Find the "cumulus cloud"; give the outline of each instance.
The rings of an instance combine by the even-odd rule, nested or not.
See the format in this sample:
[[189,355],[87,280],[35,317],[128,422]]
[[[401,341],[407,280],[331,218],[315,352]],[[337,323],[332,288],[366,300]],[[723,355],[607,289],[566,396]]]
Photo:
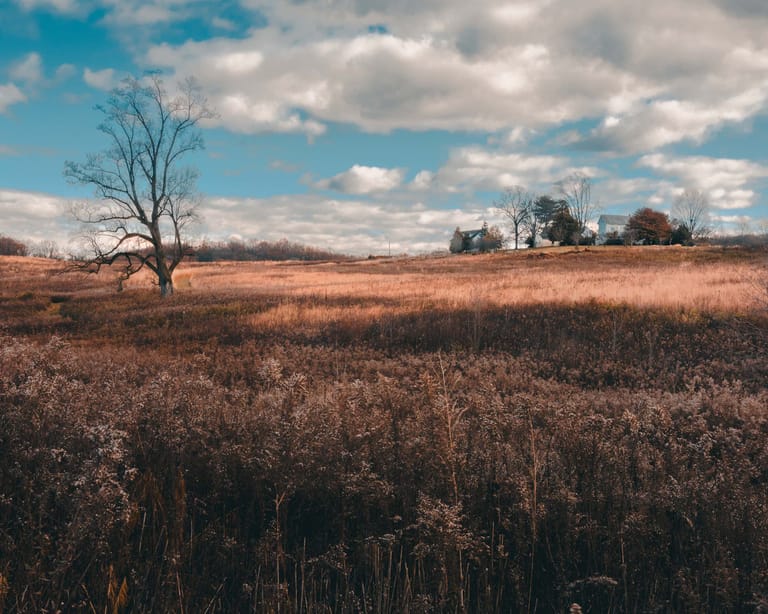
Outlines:
[[0,189],[0,217],[3,221],[3,233],[18,239],[37,241],[45,239],[52,239],[64,245],[68,240],[73,227],[72,222],[67,218],[68,200],[53,195],[31,192]]
[[754,10],[750,21],[742,18],[744,10],[725,11],[722,0],[648,0],[640,5],[608,3],[604,0],[533,0],[508,4],[492,0],[478,0],[468,5],[462,0],[427,0],[417,3],[400,0],[306,0],[298,4],[273,0],[242,0],[244,5],[267,15],[267,27],[252,30],[247,37],[153,46],[146,55],[147,64],[162,66],[181,75],[196,74],[221,112],[221,121],[230,129],[247,132],[266,130],[318,132],[325,122],[349,122],[369,131],[385,132],[400,128],[499,131],[515,143],[531,130],[589,118],[599,120],[594,132],[575,136],[572,141],[582,147],[626,152],[653,149],[684,140],[699,141],[724,124],[743,122],[762,110],[768,100],[764,77],[768,61],[763,35],[768,15]]
[[86,67],[83,73],[83,80],[90,86],[96,89],[105,90],[110,90],[115,84],[115,70],[110,68],[99,70],[92,70]]
[[634,113],[623,116],[606,116],[600,126],[586,136],[574,135],[568,144],[587,149],[608,150],[623,153],[636,153],[652,150],[685,140],[700,143],[714,130],[728,124],[738,124],[760,112],[768,100],[768,87],[754,88],[722,101],[719,105],[700,104],[682,100],[654,100]]
[[[575,59],[553,60],[547,48],[541,45],[513,45],[486,57],[471,59],[435,38],[407,39],[388,34],[358,34],[348,38],[330,37],[320,40],[295,41],[291,34],[268,28],[253,32],[248,39],[189,42],[175,48],[169,45],[154,46],[147,54],[147,63],[172,69],[181,75],[196,74],[218,108],[223,106],[222,122],[230,128],[247,128],[249,119],[261,129],[271,129],[269,120],[304,112],[319,122],[329,121],[351,123],[371,132],[386,132],[396,129],[500,130],[514,123],[535,126],[554,123],[596,111],[595,92],[623,80],[625,89],[633,86],[611,67],[595,64],[585,78],[577,82],[572,76],[582,65]],[[563,70],[562,84],[546,78],[537,89],[536,80],[558,68]],[[303,121],[295,126],[300,131],[307,122]]]
[[638,159],[638,165],[654,170],[656,173],[674,180],[679,186],[696,188],[705,191],[716,208],[721,209],[735,209],[748,208],[754,204],[756,192],[748,187],[758,180],[768,177],[768,166],[744,159],[714,158],[703,156],[676,157],[665,154],[648,154]]
[[428,190],[433,187],[435,176],[433,172],[427,170],[423,170],[418,172],[409,185],[410,188],[416,190]]
[[[531,131],[586,119],[597,122],[595,130],[569,136],[572,146],[625,153],[648,151],[685,140],[699,142],[721,126],[747,121],[768,106],[768,48],[764,41],[768,12],[757,0],[649,0],[636,4],[603,0],[522,0],[510,3],[499,0],[423,0],[417,3],[406,0],[240,0],[240,10],[253,10],[255,27],[244,36],[150,46],[144,58],[147,65],[163,67],[179,76],[196,75],[206,89],[223,125],[237,132],[279,131],[322,135],[328,122],[350,123],[370,132],[386,132],[399,128],[492,131],[515,143]],[[24,9],[47,7],[62,11],[102,9],[106,23],[124,32],[127,40],[147,26],[192,18],[212,9],[209,0],[15,0]],[[236,23],[224,17],[215,17],[211,24],[225,35]]]
[[183,4],[174,7],[174,3],[145,1],[119,1],[112,3],[111,11],[104,18],[105,23],[121,27],[128,25],[141,26],[148,26],[179,20],[185,13]]
[[378,192],[386,192],[398,188],[402,183],[405,172],[401,169],[391,169],[371,166],[355,165],[353,167],[328,179],[322,180],[315,184],[317,188],[333,190],[343,193],[357,195]]
[[520,185],[535,189],[545,186],[550,189],[552,183],[571,172],[568,159],[559,156],[533,155],[489,149],[478,146],[457,148],[451,152],[449,159],[430,179],[431,186],[439,190],[450,192],[497,191],[509,186]]
[[41,80],[43,76],[42,69],[42,63],[40,55],[33,51],[11,66],[9,73],[12,79],[30,84],[35,84]]
[[62,82],[67,80],[74,76],[77,72],[76,67],[72,64],[66,63],[58,66],[55,72],[55,80],[58,82]]
[[[412,254],[446,249],[455,226],[479,227],[490,212],[479,205],[470,204],[460,209],[438,209],[419,202],[409,201],[398,204],[386,204],[366,199],[343,200],[327,198],[317,194],[298,195],[284,195],[261,199],[215,197],[206,199],[201,208],[204,222],[200,232],[213,239],[223,239],[235,235],[256,240],[278,240],[286,238],[310,245],[358,255],[376,254],[408,252]],[[419,231],[414,239],[414,230],[417,226]]]
[[14,83],[9,83],[4,85],[0,85],[0,113],[5,113],[11,105],[26,101],[28,99]]
[[62,13],[73,13],[77,8],[77,0],[16,0],[16,2],[23,10],[31,10],[39,8],[50,8]]
[[211,24],[216,28],[220,30],[233,31],[237,29],[236,25],[233,21],[220,17],[216,16],[211,20]]

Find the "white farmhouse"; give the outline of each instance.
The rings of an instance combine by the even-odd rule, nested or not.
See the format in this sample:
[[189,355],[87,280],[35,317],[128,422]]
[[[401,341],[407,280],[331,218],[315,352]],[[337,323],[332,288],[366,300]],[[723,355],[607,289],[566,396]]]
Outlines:
[[625,228],[629,220],[629,216],[623,215],[611,215],[601,214],[598,220],[598,234],[597,243],[605,243],[606,240],[611,237],[619,237],[625,232]]

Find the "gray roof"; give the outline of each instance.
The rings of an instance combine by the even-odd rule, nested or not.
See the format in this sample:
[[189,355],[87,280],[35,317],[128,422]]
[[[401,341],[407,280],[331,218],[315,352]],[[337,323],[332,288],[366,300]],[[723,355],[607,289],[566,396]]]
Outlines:
[[623,215],[608,215],[604,214],[599,217],[598,223],[602,222],[608,225],[626,225],[629,220],[629,216]]

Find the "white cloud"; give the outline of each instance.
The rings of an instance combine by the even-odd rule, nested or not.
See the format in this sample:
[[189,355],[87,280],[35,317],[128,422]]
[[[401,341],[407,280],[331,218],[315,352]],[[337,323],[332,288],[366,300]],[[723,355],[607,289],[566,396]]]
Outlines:
[[17,4],[24,10],[31,10],[39,8],[51,8],[62,13],[69,13],[74,12],[77,8],[77,0],[16,0]]
[[593,0],[534,0],[509,4],[494,0],[427,0],[417,3],[404,0],[305,0],[299,3],[276,0],[243,0],[243,5],[265,13],[269,24],[242,38],[153,46],[146,55],[147,64],[163,66],[181,75],[196,74],[221,112],[221,122],[234,131],[251,132],[265,130],[319,132],[318,127],[327,122],[351,123],[371,132],[387,132],[397,128],[499,131],[518,143],[529,131],[584,119],[596,119],[600,126],[591,134],[571,136],[575,146],[622,151],[644,151],[684,140],[700,141],[723,125],[743,122],[761,111],[768,102],[765,75],[768,53],[764,38],[768,12],[752,11],[750,20],[743,19],[743,11],[728,11],[705,0],[649,0],[639,5]]
[[316,187],[333,190],[344,193],[356,195],[390,191],[397,188],[402,184],[404,173],[403,169],[392,169],[368,166],[355,165],[349,169],[329,179],[322,180],[316,183]]
[[679,186],[700,189],[707,193],[714,207],[721,209],[740,209],[752,206],[756,198],[755,190],[749,189],[749,185],[768,176],[768,166],[744,159],[714,158],[703,156],[675,157],[664,154],[649,154],[640,158],[637,165],[652,169],[661,175],[676,181]]
[[599,127],[586,136],[576,135],[570,142],[586,148],[613,150],[625,153],[636,153],[655,149],[685,140],[700,143],[714,130],[728,124],[738,124],[760,112],[768,100],[768,87],[760,86],[743,92],[733,97],[722,100],[716,105],[677,100],[656,100],[630,114],[623,116],[607,116]]
[[112,10],[104,18],[105,23],[121,27],[129,25],[140,26],[148,26],[175,21],[182,18],[183,12],[180,7],[168,6],[161,2],[119,1],[112,3]]
[[[583,80],[572,77],[583,68],[581,59],[553,57],[547,48],[539,44],[509,45],[485,56],[468,58],[453,44],[428,34],[413,38],[367,33],[298,39],[294,29],[280,30],[277,25],[253,32],[246,40],[218,40],[152,47],[147,54],[147,63],[173,69],[180,75],[195,74],[209,93],[214,104],[229,111],[221,114],[222,122],[230,128],[248,131],[248,117],[256,115],[256,128],[271,129],[263,114],[252,110],[269,109],[272,117],[279,118],[301,110],[319,121],[351,122],[369,131],[384,132],[397,128],[464,130],[497,130],[518,125],[525,128],[563,121],[598,111],[601,104],[594,90],[619,89],[626,92],[634,87],[631,77],[624,77],[610,66],[591,61]],[[263,57],[263,61],[248,66],[250,79],[244,81],[236,71],[224,70],[232,57]],[[641,87],[637,95],[646,95],[646,89]]]
[[178,45],[146,45],[148,29],[203,15],[224,35],[240,24],[223,17],[210,17],[213,4],[208,0],[15,0],[23,9],[46,8],[66,12],[105,11],[104,21],[136,52],[146,48],[145,65],[163,67],[180,76],[197,75],[220,114],[220,123],[235,132],[281,131],[321,135],[327,122],[350,123],[372,132],[387,132],[398,128],[491,131],[511,143],[519,143],[530,131],[588,119],[599,126],[593,131],[569,136],[572,146],[622,152],[644,152],[682,141],[700,142],[722,126],[745,122],[768,107],[768,49],[764,33],[768,25],[768,13],[757,0],[651,0],[637,3],[596,0],[473,0],[387,0],[240,0],[240,8],[266,16],[267,27],[251,29],[246,37],[191,41]]
[[76,67],[72,64],[65,63],[58,66],[55,72],[55,81],[62,82],[68,80],[76,74]]
[[0,113],[5,113],[11,105],[26,101],[28,99],[15,84],[9,83],[10,84],[0,85]]
[[[450,210],[430,208],[422,203],[410,201],[395,205],[360,199],[342,200],[327,198],[317,194],[287,195],[261,199],[237,198],[208,198],[200,209],[205,221],[200,233],[215,240],[225,239],[233,235],[260,240],[278,240],[285,238],[310,245],[358,255],[387,253],[391,246],[392,253],[416,253],[447,249],[451,234],[457,225],[466,228],[479,227],[488,214],[487,209],[471,204],[461,209]],[[414,228],[419,228],[418,238],[414,241]]]
[[[485,219],[493,223],[492,213],[487,206],[469,202],[460,208],[446,209],[404,197],[398,202],[384,202],[363,196],[350,200],[330,198],[316,193],[293,195],[283,195],[266,198],[210,197],[202,198],[201,209],[202,223],[189,229],[192,241],[205,237],[212,240],[223,240],[236,235],[248,239],[276,241],[285,238],[313,246],[333,249],[339,252],[359,255],[387,253],[391,245],[392,253],[421,253],[436,250],[446,250],[454,227],[471,228],[479,227]],[[66,246],[79,228],[68,215],[71,200],[49,194],[0,189],[0,217],[3,233],[25,241],[54,240],[62,246]],[[419,229],[414,241],[414,227]]]
[[94,71],[87,67],[83,71],[83,80],[90,86],[96,89],[105,90],[110,90],[115,84],[115,70],[110,68]]
[[263,61],[263,54],[257,51],[249,51],[247,52],[235,52],[223,55],[217,58],[215,68],[236,75],[242,75],[256,71]]
[[222,30],[231,31],[236,29],[235,23],[227,19],[216,16],[211,20],[211,24],[216,28]]
[[418,172],[410,184],[410,187],[415,190],[427,190],[433,187],[433,184],[435,176],[433,172],[427,170],[423,170]]
[[2,222],[2,233],[20,240],[34,240],[51,239],[63,244],[67,242],[73,227],[72,222],[67,218],[68,200],[53,195],[31,192],[0,189],[0,218]]
[[479,146],[458,148],[452,151],[448,161],[437,171],[430,183],[437,189],[448,192],[466,191],[471,192],[476,190],[497,191],[509,186],[520,185],[535,189],[545,186],[550,189],[552,183],[569,173],[568,160],[564,157],[540,155],[530,155],[485,149]]
[[12,79],[30,84],[37,84],[42,78],[42,63],[40,55],[36,51],[28,54],[22,59],[12,65],[9,73]]

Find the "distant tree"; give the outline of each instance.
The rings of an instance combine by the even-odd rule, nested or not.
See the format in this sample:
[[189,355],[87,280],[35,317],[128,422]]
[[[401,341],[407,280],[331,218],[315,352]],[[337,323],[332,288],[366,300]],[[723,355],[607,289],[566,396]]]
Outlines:
[[460,253],[464,251],[464,237],[462,232],[457,225],[450,242],[449,249],[451,253]]
[[22,242],[7,236],[0,235],[0,255],[21,256],[26,256],[28,253],[28,246]]
[[570,215],[578,223],[580,232],[584,232],[588,221],[595,215],[596,207],[592,200],[592,188],[591,179],[586,175],[580,172],[576,172],[555,183],[557,190],[563,197],[567,204]]
[[671,213],[672,217],[679,226],[683,226],[688,229],[693,240],[704,238],[710,233],[709,220],[711,207],[709,199],[702,191],[694,189],[686,189],[683,193],[678,196],[673,203]]
[[626,231],[632,241],[640,241],[646,244],[651,244],[655,245],[668,243],[672,232],[672,227],[666,214],[647,207],[637,210],[629,219],[626,227]]
[[687,227],[683,224],[676,224],[673,228],[670,238],[670,243],[677,245],[692,245],[693,242],[691,234]]
[[499,198],[494,202],[494,206],[498,212],[506,218],[512,231],[514,239],[514,248],[518,250],[519,246],[520,231],[524,229],[526,222],[529,217],[533,215],[533,207],[536,197],[522,186],[516,185],[505,189]]
[[119,264],[123,269],[122,281],[146,266],[155,274],[162,296],[173,294],[173,272],[186,253],[184,237],[188,224],[196,218],[195,199],[196,169],[180,166],[185,156],[203,148],[203,142],[199,127],[200,122],[214,116],[193,81],[189,80],[183,84],[179,94],[171,97],[158,74],[143,80],[129,78],[112,91],[106,103],[97,107],[104,117],[98,129],[107,136],[109,147],[99,154],[88,156],[85,163],[66,162],[65,175],[72,182],[93,186],[99,200],[82,204],[72,212],[88,229],[83,236],[91,253],[83,268],[96,273],[104,265]]
[[480,252],[489,252],[498,250],[504,245],[504,236],[499,227],[494,225],[488,228],[486,224],[486,230],[480,240]]
[[32,245],[31,252],[32,256],[51,259],[56,259],[61,257],[61,253],[58,244],[52,240],[42,240]]
[[557,210],[552,217],[547,226],[544,233],[545,238],[563,245],[578,245],[581,234],[581,227],[576,219],[572,216],[568,207],[564,206]]
[[604,243],[606,245],[622,245],[632,241],[626,233],[620,233],[615,230],[606,233]]
[[525,222],[525,230],[527,234],[527,243],[529,247],[536,247],[536,240],[539,235],[543,235],[547,226],[557,211],[563,207],[567,207],[567,203],[563,200],[557,200],[548,195],[540,195],[532,202],[532,210]]
[[752,234],[752,226],[751,219],[747,217],[741,217],[737,222],[737,229],[739,236],[745,237],[746,236]]

